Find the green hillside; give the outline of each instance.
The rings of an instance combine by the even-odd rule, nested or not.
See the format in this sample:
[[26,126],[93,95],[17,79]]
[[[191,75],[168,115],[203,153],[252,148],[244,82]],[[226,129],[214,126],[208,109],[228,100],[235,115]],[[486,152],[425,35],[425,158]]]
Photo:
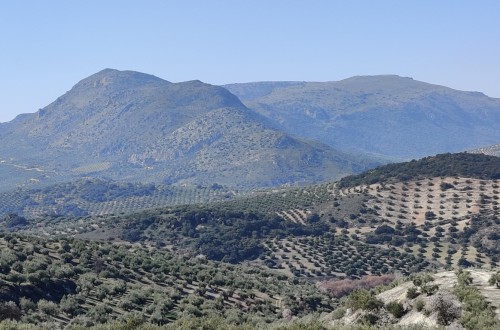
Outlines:
[[489,180],[496,180],[500,179],[500,158],[481,154],[459,153],[454,154],[443,154],[403,163],[388,164],[363,173],[359,175],[349,176],[340,180],[339,185],[342,188],[350,186],[363,185],[368,185],[376,183],[385,183],[393,181],[406,181],[434,177],[451,177],[455,176],[475,178]]

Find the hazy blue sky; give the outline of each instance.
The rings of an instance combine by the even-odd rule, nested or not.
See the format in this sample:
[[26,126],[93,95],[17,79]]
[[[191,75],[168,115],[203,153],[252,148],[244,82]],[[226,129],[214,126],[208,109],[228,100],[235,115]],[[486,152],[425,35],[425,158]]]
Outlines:
[[11,120],[16,114],[36,111],[50,103],[80,80],[105,68],[146,72],[173,82],[197,79],[214,84],[270,80],[295,80],[318,81],[340,80],[355,75],[395,74],[463,90],[481,91],[490,96],[500,97],[500,1],[424,0],[304,1],[241,0],[117,1],[111,0],[87,1],[29,1],[18,0],[0,2],[0,91],[0,122]]

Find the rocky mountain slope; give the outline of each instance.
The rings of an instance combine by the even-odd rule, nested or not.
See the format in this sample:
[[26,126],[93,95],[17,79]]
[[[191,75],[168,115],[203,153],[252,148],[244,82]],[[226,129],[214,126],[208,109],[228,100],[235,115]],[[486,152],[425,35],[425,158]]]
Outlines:
[[468,152],[475,153],[480,153],[493,156],[500,157],[500,144],[494,144],[496,145],[486,146],[488,147],[482,147]]
[[315,139],[340,150],[353,150],[384,155],[399,158],[411,159],[439,153],[462,151],[496,143],[500,140],[500,100],[488,97],[481,93],[457,91],[446,87],[429,84],[397,76],[359,76],[335,82],[268,82],[227,85],[223,86],[239,97],[245,105],[273,121],[276,126],[290,132],[295,132],[305,137]]
[[0,126],[0,180],[7,186],[36,184],[46,182],[62,181],[83,176],[104,176],[112,179],[139,182],[174,183],[216,183],[240,187],[259,187],[274,186],[294,182],[312,182],[334,178],[366,168],[364,164],[323,144],[297,139],[272,127],[265,118],[246,108],[238,98],[223,88],[196,81],[173,83],[143,73],[106,69],[83,80],[51,104],[34,114],[26,114]]

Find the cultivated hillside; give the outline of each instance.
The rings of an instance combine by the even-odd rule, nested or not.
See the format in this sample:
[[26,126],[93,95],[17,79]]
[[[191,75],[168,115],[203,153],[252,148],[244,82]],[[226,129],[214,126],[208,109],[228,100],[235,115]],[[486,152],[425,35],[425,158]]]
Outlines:
[[187,258],[162,250],[154,251],[128,245],[114,246],[110,244],[60,239],[38,239],[31,237],[0,234],[0,328],[4,328],[3,320],[8,319],[22,322],[25,327],[15,326],[9,329],[79,329],[116,320],[123,322],[137,322],[136,326],[127,327],[132,329],[144,322],[160,325],[171,323],[168,329],[181,329],[173,322],[194,317],[200,318],[221,317],[232,319],[235,325],[247,320],[262,327],[267,323],[280,319],[284,304],[300,315],[320,311],[332,311],[336,303],[325,294],[315,289],[314,285],[305,281],[291,283],[287,277],[249,267],[208,261],[201,257]]
[[56,184],[41,188],[20,188],[6,192],[0,192],[0,216],[10,213],[14,213],[31,218],[47,216],[72,216],[116,214],[136,212],[140,210],[176,205],[206,203],[234,198],[245,194],[244,193],[218,185],[204,186],[200,185],[194,186],[178,186],[155,184],[126,183],[100,179],[86,178],[64,183]]
[[365,168],[365,163],[336,151],[323,144],[297,139],[271,127],[263,117],[246,108],[238,98],[223,88],[196,81],[173,83],[142,73],[106,69],[83,80],[51,104],[34,114],[22,115],[0,127],[0,166],[1,190],[22,186],[64,181],[83,176],[99,176],[117,180],[148,183],[205,184],[215,183],[246,188],[274,186],[289,183],[304,183],[336,178]]
[[[139,243],[144,246],[164,246],[175,251],[194,255],[201,253],[210,259],[227,261],[235,263],[250,261],[260,267],[275,269],[288,276],[314,278],[347,276],[355,278],[368,274],[375,275],[397,270],[405,274],[429,268],[469,266],[496,268],[500,259],[500,247],[497,241],[499,206],[499,181],[491,176],[499,173],[499,157],[461,153],[440,155],[406,163],[387,165],[357,178],[347,178],[339,182],[299,188],[262,192],[258,195],[205,205],[189,205],[144,211],[126,215],[88,216],[69,221],[65,218],[40,218],[31,220],[31,225],[17,229],[23,232],[36,235],[61,235],[96,240]],[[403,169],[408,173],[404,179],[398,178]]]
[[[151,322],[167,328],[198,328],[200,323],[229,324],[228,330],[240,324],[253,328],[301,329],[297,322],[319,329],[359,329],[359,323],[382,329],[396,329],[419,322],[427,324],[411,329],[425,329],[444,322],[475,330],[498,329],[498,289],[488,281],[499,269],[500,253],[499,236],[499,180],[500,158],[479,154],[445,154],[404,163],[387,165],[361,175],[315,186],[276,189],[245,198],[209,204],[165,207],[126,214],[74,217],[45,216],[27,219],[10,213],[0,221],[0,295],[0,315],[37,325],[46,322],[55,322],[53,328],[70,324],[88,326],[109,321],[109,316],[125,322]],[[114,198],[118,195],[149,194],[158,188],[103,182],[82,181],[78,187],[67,185],[68,194],[76,198]],[[442,319],[435,304],[450,300],[458,308],[451,319]],[[460,268],[470,268],[470,276],[452,272]],[[100,194],[89,193],[93,189],[102,189]],[[418,272],[441,272],[431,276]],[[381,283],[390,287],[372,289]]]
[[239,97],[247,106],[273,121],[275,125],[287,131],[320,141],[340,150],[353,150],[399,158],[417,158],[438,153],[463,151],[499,142],[500,136],[500,100],[491,98],[476,92],[462,92],[441,86],[433,85],[397,76],[359,76],[335,82],[269,82],[225,85],[227,89]]

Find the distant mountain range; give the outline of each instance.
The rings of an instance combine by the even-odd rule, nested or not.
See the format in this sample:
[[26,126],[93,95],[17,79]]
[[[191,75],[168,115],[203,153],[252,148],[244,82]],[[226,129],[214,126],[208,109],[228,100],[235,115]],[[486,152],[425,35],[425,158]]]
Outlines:
[[393,75],[359,76],[335,82],[263,82],[225,85],[224,87],[240,98],[246,106],[268,118],[280,129],[307,138],[319,141],[339,150],[378,154],[403,159],[411,159],[446,152],[457,152],[498,143],[500,139],[500,99],[490,98],[481,93],[457,91],[446,87],[429,84]]
[[387,162],[420,157],[437,153],[467,150],[500,142],[500,100],[487,97],[481,93],[463,92],[395,76],[355,77],[337,82],[316,83],[310,82],[268,82],[215,86],[196,81],[174,83],[143,73],[106,69],[80,81],[69,91],[49,105],[35,113],[21,115],[12,121],[0,124],[0,192],[19,187],[34,187],[89,177],[94,177],[127,182],[175,185],[219,184],[227,187],[249,189],[313,183],[337,179]]
[[0,171],[1,191],[14,186],[65,181],[84,176],[98,176],[122,181],[176,184],[218,184],[242,188],[268,187],[296,183],[309,183],[338,178],[347,174],[359,172],[378,163],[339,152],[326,145],[292,136],[273,127],[269,120],[245,107],[238,98],[224,88],[195,81],[172,83],[150,75],[135,72],[106,69],[81,81],[53,103],[33,114],[20,115],[12,121],[0,125]]

